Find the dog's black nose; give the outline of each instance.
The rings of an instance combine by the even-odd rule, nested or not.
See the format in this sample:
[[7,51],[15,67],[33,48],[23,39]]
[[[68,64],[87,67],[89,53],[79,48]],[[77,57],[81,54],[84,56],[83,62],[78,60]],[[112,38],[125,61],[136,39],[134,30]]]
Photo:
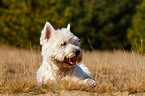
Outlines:
[[76,50],[74,51],[76,55],[77,57],[80,53],[80,50]]

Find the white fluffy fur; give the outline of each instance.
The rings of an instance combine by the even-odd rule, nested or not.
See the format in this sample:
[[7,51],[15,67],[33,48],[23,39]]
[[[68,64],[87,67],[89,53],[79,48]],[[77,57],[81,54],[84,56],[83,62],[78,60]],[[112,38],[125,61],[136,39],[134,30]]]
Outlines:
[[[73,65],[69,65],[64,62],[66,58],[72,59],[73,58],[78,62],[80,62],[82,58],[82,52],[80,48],[80,45],[78,37],[77,37],[73,34],[70,31],[70,24],[68,24],[67,28],[63,28],[61,29],[55,30],[49,22],[46,22],[46,23],[42,31],[41,32],[40,44],[42,45],[42,53],[41,53],[43,57],[42,65],[40,67],[37,72],[37,83],[39,84],[48,82],[48,80],[52,80],[55,81],[60,80],[67,79],[67,77],[71,77],[71,80],[75,81],[79,80],[84,83],[89,82],[90,82],[94,85],[98,84],[97,83],[97,82],[93,80],[91,72],[89,70],[83,63],[79,65],[77,64]],[[76,54],[76,50],[79,50],[80,52],[78,56]]]

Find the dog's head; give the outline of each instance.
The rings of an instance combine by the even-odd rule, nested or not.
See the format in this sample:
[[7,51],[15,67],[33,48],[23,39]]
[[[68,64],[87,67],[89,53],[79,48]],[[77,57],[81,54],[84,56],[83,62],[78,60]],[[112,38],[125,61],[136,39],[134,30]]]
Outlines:
[[82,60],[82,50],[80,48],[80,43],[78,37],[76,37],[72,32],[71,34],[70,28],[70,24],[68,24],[67,28],[63,28],[61,29],[55,30],[52,25],[48,22],[47,21],[42,31],[41,32],[40,44],[42,45],[42,54],[44,58],[42,59],[52,60],[55,64],[59,64],[59,65],[64,67],[69,68],[73,67],[74,65]]

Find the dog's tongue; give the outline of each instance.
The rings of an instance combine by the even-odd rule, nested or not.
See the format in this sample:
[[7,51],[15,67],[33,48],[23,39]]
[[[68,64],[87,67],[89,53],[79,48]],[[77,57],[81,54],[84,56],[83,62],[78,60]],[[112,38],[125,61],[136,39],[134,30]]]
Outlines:
[[76,65],[76,57],[75,57],[71,59],[70,62],[71,65]]
[[71,59],[70,64],[72,65],[76,65],[76,61],[72,61]]

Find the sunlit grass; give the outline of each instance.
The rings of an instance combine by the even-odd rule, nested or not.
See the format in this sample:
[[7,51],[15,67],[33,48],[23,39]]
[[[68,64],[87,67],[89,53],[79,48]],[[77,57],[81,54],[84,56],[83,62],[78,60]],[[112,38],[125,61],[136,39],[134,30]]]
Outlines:
[[1,52],[0,59],[0,92],[1,94],[10,93],[14,93],[14,94],[18,93],[25,94],[23,93],[34,94],[46,94],[44,93],[51,94],[59,94],[59,92],[65,91],[69,93],[69,95],[73,94],[75,94],[70,92],[89,92],[89,94],[96,94],[94,93],[100,94],[107,93],[112,94],[115,92],[129,92],[126,94],[130,94],[139,93],[145,92],[145,57],[141,55],[139,55],[133,51],[129,52],[125,51],[115,50],[111,52],[106,51],[100,52],[102,51],[96,51],[90,52],[88,51],[84,52],[83,57],[83,61],[86,65],[91,71],[95,80],[100,83],[100,85],[95,87],[86,84],[86,85],[79,84],[79,82],[65,81],[61,81],[57,83],[50,81],[46,84],[42,84],[42,86],[37,86],[36,79],[35,81],[36,72],[39,67],[41,64],[42,59],[41,58],[40,51],[29,50],[19,49],[4,46],[0,46],[0,54]]

